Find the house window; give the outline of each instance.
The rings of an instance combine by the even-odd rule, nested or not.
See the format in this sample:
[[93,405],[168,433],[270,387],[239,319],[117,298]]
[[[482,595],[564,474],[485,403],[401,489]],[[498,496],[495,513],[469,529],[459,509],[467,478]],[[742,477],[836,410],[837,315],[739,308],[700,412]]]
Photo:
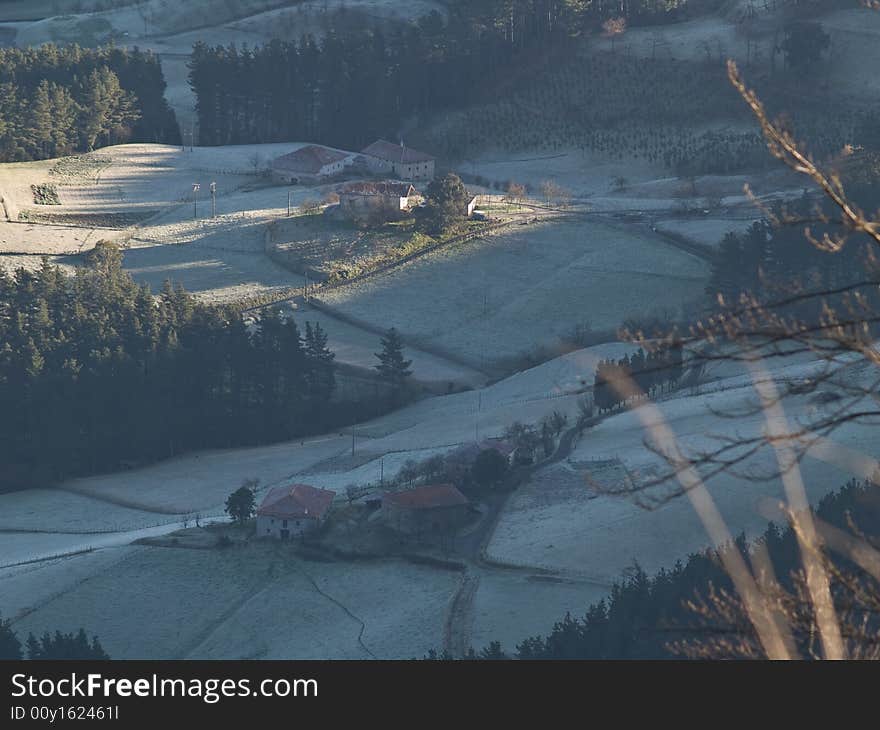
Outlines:
[[287,520],[283,520],[282,528],[287,528],[288,526],[288,522]]

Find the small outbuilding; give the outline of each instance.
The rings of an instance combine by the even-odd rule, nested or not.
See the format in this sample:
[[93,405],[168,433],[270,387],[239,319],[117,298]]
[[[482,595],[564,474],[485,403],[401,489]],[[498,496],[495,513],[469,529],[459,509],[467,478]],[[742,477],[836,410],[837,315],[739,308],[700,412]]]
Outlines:
[[383,495],[382,506],[382,518],[386,525],[398,532],[415,536],[449,533],[467,522],[470,509],[470,502],[454,485],[448,484],[422,486],[398,492],[388,492]]
[[304,484],[295,484],[291,486],[275,487],[268,492],[256,513],[256,533],[258,537],[270,537],[284,540],[309,534],[315,532],[325,523],[335,496],[333,491],[317,488]]

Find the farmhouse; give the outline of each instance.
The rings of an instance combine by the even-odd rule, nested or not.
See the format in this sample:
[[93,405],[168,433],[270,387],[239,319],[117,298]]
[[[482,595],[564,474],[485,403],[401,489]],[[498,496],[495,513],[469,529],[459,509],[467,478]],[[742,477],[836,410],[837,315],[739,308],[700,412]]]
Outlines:
[[269,491],[256,513],[256,533],[258,537],[271,537],[283,539],[305,535],[318,530],[326,519],[335,495],[333,491],[317,488],[304,484],[296,484],[291,486],[275,487]]
[[430,180],[434,178],[435,164],[435,159],[427,154],[404,146],[402,142],[398,145],[384,140],[378,140],[362,150],[361,154],[364,159],[369,170],[383,174],[391,174],[397,177],[408,180]]
[[401,213],[421,201],[421,197],[410,183],[390,181],[375,182],[371,181],[361,181],[347,184],[339,192],[339,200],[340,212],[348,217],[355,218],[376,215],[381,215],[388,218],[399,217]]
[[382,501],[382,518],[387,525],[398,532],[411,535],[418,535],[447,532],[461,526],[467,519],[469,511],[469,501],[455,486],[448,484],[424,486],[398,492],[384,493]]
[[295,151],[277,158],[271,164],[272,177],[279,182],[291,184],[317,184],[341,172],[353,163],[357,156],[352,153],[317,145],[307,145]]

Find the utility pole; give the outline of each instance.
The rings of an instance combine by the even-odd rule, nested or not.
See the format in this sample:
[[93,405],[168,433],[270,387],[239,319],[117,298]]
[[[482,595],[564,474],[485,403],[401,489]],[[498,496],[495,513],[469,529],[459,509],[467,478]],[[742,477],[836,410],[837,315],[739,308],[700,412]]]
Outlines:
[[194,183],[192,187],[193,187],[194,216],[194,220],[198,219],[197,209],[198,193],[200,189],[200,183]]
[[308,271],[306,271],[305,274],[304,297],[304,301],[308,304],[309,296],[309,278]]
[[479,417],[481,410],[481,405],[482,389],[480,388],[477,390],[478,394],[478,401],[474,424],[475,430],[475,443],[479,443]]
[[352,426],[352,449],[351,451],[353,457],[355,453],[355,428],[356,427]]
[[212,200],[212,218],[216,218],[216,194],[217,186],[216,182],[211,182],[210,187],[211,196]]
[[287,202],[287,217],[291,217],[291,192],[289,189],[287,196],[288,201]]

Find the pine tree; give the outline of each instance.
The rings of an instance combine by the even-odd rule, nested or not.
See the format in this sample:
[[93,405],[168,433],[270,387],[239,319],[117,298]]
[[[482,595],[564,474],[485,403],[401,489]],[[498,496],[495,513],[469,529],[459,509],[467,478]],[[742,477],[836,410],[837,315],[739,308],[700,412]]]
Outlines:
[[18,638],[11,628],[11,621],[0,618],[0,660],[18,660],[22,658],[22,649],[21,644]]
[[388,383],[391,389],[392,399],[396,399],[404,385],[408,377],[412,375],[410,368],[412,361],[404,359],[403,352],[403,343],[396,329],[392,327],[381,340],[382,352],[374,354],[380,362],[375,367],[384,381]]
[[336,388],[334,360],[336,355],[329,349],[327,334],[318,322],[313,326],[307,321],[305,339],[305,353],[308,360],[308,386],[310,399],[319,403],[329,401]]

